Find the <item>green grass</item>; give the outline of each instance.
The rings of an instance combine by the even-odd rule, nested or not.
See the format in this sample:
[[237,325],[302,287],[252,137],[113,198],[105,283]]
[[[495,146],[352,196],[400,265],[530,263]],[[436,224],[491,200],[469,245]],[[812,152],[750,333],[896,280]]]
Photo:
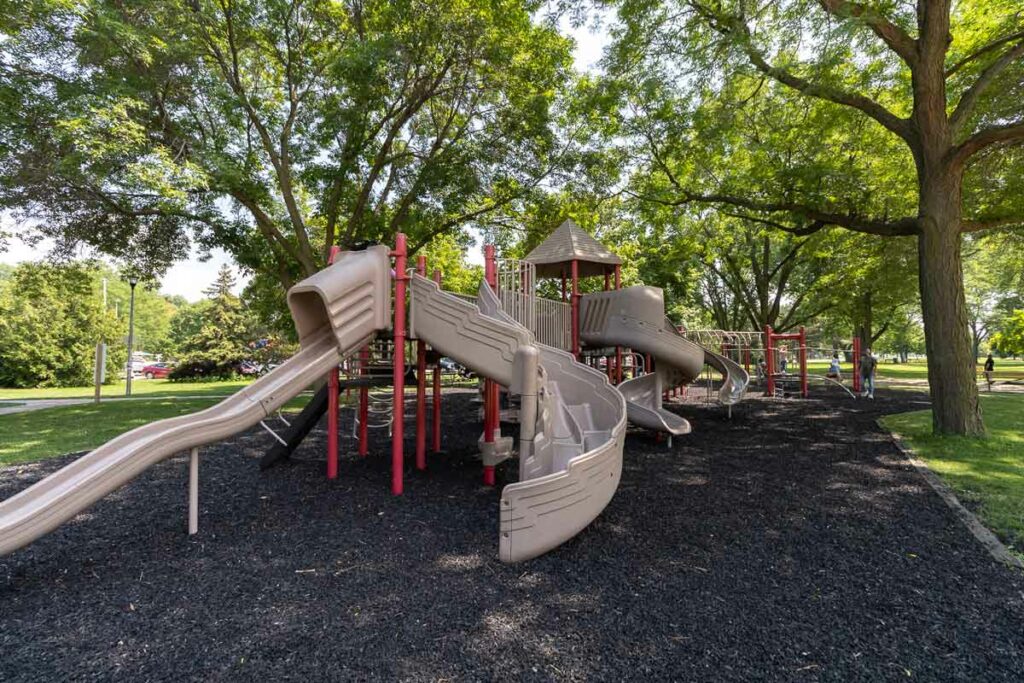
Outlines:
[[[73,452],[90,450],[123,433],[153,421],[196,412],[214,405],[219,399],[211,397],[199,399],[143,399],[131,401],[112,401],[96,405],[91,403],[4,415],[0,415],[0,465],[31,461]],[[288,410],[300,409],[308,398],[301,397],[292,400],[284,407]]]
[[947,483],[965,503],[974,510],[981,520],[1018,554],[1024,554],[1024,416],[1024,395],[1004,394],[982,394],[981,399],[988,436],[981,438],[931,436],[931,412],[926,410],[889,416],[881,420],[886,428],[900,435],[923,461]]
[[[237,380],[214,382],[175,382],[157,379],[153,380],[137,379],[132,382],[132,396],[162,397],[178,395],[199,396],[226,396],[249,384],[251,380]],[[95,394],[92,386],[33,389],[20,389],[0,388],[0,401],[13,400],[81,398],[91,398]],[[125,395],[125,382],[103,385],[101,395],[107,397],[121,397]]]
[[[889,363],[883,359],[878,363],[877,376],[884,379],[907,379],[926,380],[928,376],[927,362],[923,359],[915,359],[908,363],[901,364]],[[998,382],[1001,376],[1024,376],[1024,361],[1002,360],[997,360],[995,377]],[[809,373],[822,374],[826,373],[829,366],[829,360],[813,360],[808,362]],[[842,363],[841,367],[845,376],[849,377],[852,372],[852,363]],[[980,382],[982,369],[982,365],[978,364],[977,370]]]

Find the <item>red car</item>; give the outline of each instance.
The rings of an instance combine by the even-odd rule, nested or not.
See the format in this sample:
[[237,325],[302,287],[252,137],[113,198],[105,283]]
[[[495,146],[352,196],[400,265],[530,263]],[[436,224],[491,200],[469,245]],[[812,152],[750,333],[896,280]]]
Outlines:
[[162,379],[168,376],[172,369],[172,365],[168,363],[161,362],[157,363],[151,364],[142,368],[142,374],[147,379]]

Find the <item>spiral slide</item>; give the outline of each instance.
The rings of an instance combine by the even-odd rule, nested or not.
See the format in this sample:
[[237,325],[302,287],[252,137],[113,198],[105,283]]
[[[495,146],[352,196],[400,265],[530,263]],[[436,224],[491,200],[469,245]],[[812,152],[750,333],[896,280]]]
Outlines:
[[659,287],[636,286],[627,288],[584,295],[580,303],[580,337],[585,343],[595,346],[623,346],[655,357],[655,371],[621,383],[618,388],[626,401],[629,421],[640,426],[674,435],[690,433],[691,428],[687,420],[663,408],[662,403],[663,391],[667,388],[692,382],[698,378],[705,363],[722,372],[724,382],[719,392],[719,401],[724,405],[733,405],[741,399],[750,378],[742,367],[725,357],[714,353],[683,337],[665,317],[663,293]]
[[315,381],[323,377],[347,355],[365,344],[377,331],[390,327],[390,259],[387,247],[373,247],[365,251],[344,253],[333,265],[292,287],[287,298],[300,338],[301,350],[284,364],[217,405],[198,413],[156,422],[125,433],[0,504],[0,555],[8,554],[28,544],[65,523],[103,497],[121,487],[153,465],[186,449],[216,442],[259,423]]
[[499,557],[506,562],[527,560],[555,548],[583,530],[602,511],[615,493],[621,476],[627,404],[603,374],[578,362],[568,353],[537,343],[531,332],[501,312],[499,302],[489,287],[482,282],[477,306],[441,290],[435,282],[414,274],[411,283],[411,334],[484,377],[491,378],[520,396],[519,481],[503,488],[500,504]]

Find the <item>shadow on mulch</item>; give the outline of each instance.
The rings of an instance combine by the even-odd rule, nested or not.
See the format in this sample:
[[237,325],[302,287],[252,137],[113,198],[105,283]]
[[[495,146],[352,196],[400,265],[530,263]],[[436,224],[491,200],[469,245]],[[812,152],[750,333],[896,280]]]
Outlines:
[[[406,496],[389,495],[387,442],[378,434],[370,458],[357,459],[351,434],[345,434],[340,478],[330,483],[323,476],[324,431],[318,429],[289,464],[261,473],[256,462],[272,440],[258,429],[203,451],[200,535],[185,536],[187,461],[183,456],[163,463],[54,534],[0,561],[0,681],[123,677],[154,680],[283,678],[378,679],[807,679],[1021,679],[1024,675],[1021,576],[996,564],[900,455],[874,422],[882,414],[923,407],[920,394],[883,391],[874,403],[825,393],[808,401],[747,401],[727,420],[722,409],[693,402],[674,408],[693,422],[694,434],[676,440],[671,450],[642,431],[629,434],[622,483],[609,507],[589,529],[553,553],[527,563],[505,566],[496,560],[498,491],[480,487],[480,467],[472,456],[479,427],[469,393],[445,399],[446,454],[431,457],[429,473],[406,472]],[[0,496],[7,497],[72,459],[68,457],[0,470]]]

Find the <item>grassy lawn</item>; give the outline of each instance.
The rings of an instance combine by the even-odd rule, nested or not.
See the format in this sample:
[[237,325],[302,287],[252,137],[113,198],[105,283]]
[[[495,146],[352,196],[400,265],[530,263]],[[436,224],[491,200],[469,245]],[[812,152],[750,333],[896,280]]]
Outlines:
[[[928,376],[928,370],[926,361],[922,359],[903,364],[888,363],[883,358],[879,363],[877,372],[878,378],[891,379],[907,379],[926,380]],[[1024,376],[1024,361],[1003,360],[997,359],[995,376],[997,382],[1004,373],[1009,376],[1014,375],[1018,377]],[[829,366],[829,360],[813,360],[808,362],[809,373],[818,374],[825,374]],[[845,376],[849,377],[852,372],[852,363],[842,363],[841,367]],[[978,376],[981,381],[982,364],[977,367]]]
[[[165,398],[77,405],[4,415],[0,415],[0,465],[31,461],[78,451],[90,450],[129,430],[156,420],[192,413],[209,407],[217,402],[218,398],[188,399]],[[298,397],[285,406],[287,410],[299,410],[305,403],[308,397]]]
[[949,485],[964,502],[977,513],[981,520],[1019,555],[1024,555],[1024,417],[1024,395],[1004,394],[981,394],[982,406],[989,436],[979,439],[960,437],[935,437],[931,435],[931,413],[926,410],[890,416],[883,419],[884,426],[905,439],[921,459]]
[[[230,395],[251,381],[239,380],[215,382],[175,382],[157,379],[152,380],[138,379],[132,382],[132,396],[160,397],[177,395],[200,396],[221,396]],[[92,398],[95,390],[91,387],[76,387],[33,389],[18,389],[0,388],[0,401],[38,399]],[[125,395],[125,382],[102,386],[102,396],[121,397]]]

